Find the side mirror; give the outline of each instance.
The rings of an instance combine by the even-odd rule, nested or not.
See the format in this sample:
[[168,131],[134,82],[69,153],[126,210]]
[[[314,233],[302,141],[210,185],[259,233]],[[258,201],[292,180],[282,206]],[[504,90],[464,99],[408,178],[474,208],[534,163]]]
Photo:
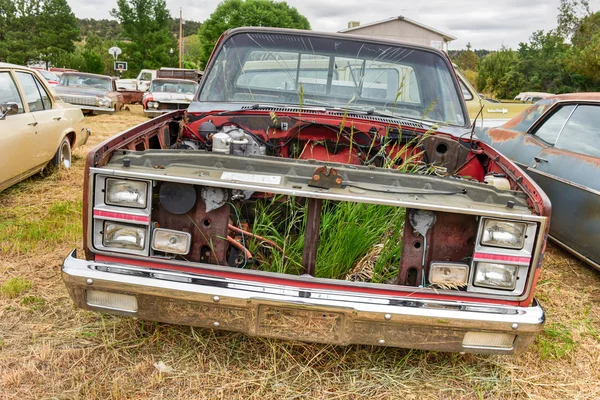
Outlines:
[[4,103],[0,104],[0,120],[4,120],[6,116],[13,115],[17,114],[19,111],[19,107],[17,103],[11,102],[6,102],[8,103]]

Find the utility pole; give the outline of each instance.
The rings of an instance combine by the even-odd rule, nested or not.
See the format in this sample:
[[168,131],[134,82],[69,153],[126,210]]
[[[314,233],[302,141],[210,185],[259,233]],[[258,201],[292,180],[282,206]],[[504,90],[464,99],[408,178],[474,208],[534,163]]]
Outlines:
[[180,6],[180,23],[179,44],[179,68],[183,68],[183,29],[182,25],[183,25],[182,13],[182,9]]

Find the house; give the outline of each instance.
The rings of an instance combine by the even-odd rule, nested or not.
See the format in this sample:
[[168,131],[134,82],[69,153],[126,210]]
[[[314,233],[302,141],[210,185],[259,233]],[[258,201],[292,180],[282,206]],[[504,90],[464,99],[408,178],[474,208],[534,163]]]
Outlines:
[[348,28],[338,32],[343,33],[348,33],[367,36],[371,36],[404,41],[405,42],[431,46],[441,50],[447,51],[449,42],[457,39],[457,38],[433,28],[410,19],[403,16],[398,16],[362,25],[361,26],[359,21],[349,21]]

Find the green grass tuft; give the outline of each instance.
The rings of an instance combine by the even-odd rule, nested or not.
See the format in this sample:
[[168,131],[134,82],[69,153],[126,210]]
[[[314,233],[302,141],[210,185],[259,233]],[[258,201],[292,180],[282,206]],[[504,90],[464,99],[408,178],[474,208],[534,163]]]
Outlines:
[[21,293],[31,288],[32,285],[30,281],[20,277],[14,277],[16,278],[11,278],[6,281],[0,288],[0,293],[5,296],[9,298],[15,298]]

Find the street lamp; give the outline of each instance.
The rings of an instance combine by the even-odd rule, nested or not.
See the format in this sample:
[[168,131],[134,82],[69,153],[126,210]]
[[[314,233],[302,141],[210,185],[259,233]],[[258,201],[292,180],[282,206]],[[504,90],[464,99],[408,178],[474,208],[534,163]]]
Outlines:
[[170,48],[169,55],[170,53],[170,66],[172,69],[173,65],[172,60],[174,51],[173,48]]

